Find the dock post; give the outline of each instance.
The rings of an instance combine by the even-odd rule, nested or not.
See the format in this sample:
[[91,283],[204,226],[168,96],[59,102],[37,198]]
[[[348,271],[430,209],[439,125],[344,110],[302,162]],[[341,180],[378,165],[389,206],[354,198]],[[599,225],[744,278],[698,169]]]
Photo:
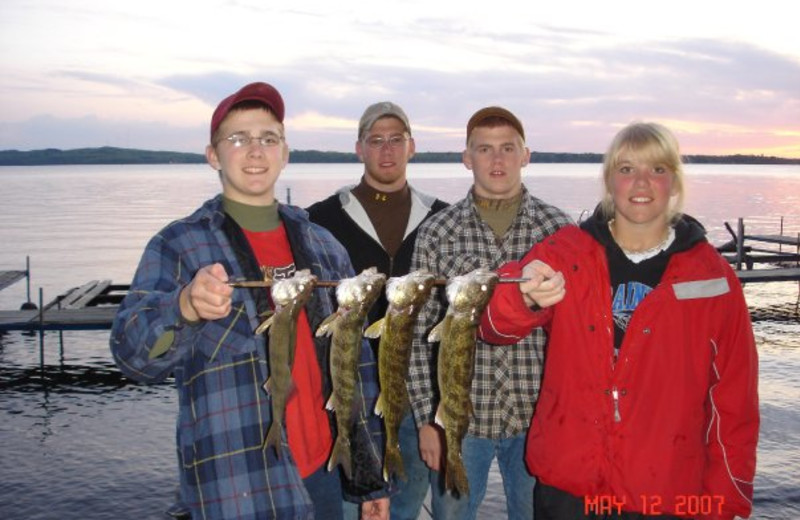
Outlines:
[[26,271],[25,269],[26,281],[27,302],[29,305],[31,301],[30,286],[30,260],[28,255],[26,255]]
[[[64,329],[59,329],[59,342],[60,364],[63,369],[64,355],[63,331]],[[58,301],[57,308],[61,310],[61,300],[59,297]]]
[[44,373],[44,337],[43,314],[44,313],[43,306],[43,290],[40,286],[39,291],[39,332],[40,360],[40,367],[43,377]]
[[744,225],[743,218],[739,216],[737,226],[736,249],[736,269],[737,271],[742,269],[742,263],[744,256]]
[[291,204],[291,188],[287,186],[286,191],[286,202],[287,204]]

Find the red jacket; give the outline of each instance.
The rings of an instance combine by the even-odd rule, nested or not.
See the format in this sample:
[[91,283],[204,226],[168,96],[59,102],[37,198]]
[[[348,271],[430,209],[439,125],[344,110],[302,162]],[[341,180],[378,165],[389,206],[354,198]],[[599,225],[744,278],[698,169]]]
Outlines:
[[527,307],[516,284],[499,284],[481,323],[480,334],[487,342],[512,344],[538,326],[545,326],[549,334],[543,385],[527,440],[526,461],[529,468],[542,482],[588,500],[589,505],[615,500],[626,511],[706,518],[748,517],[751,507],[759,419],[757,389],[757,356],[750,320],[740,283],[724,259],[705,241],[673,254],[658,286],[636,308],[627,329],[618,360],[614,362],[611,292],[605,249],[590,234],[571,225],[536,245],[523,260],[504,265],[500,275],[518,277],[522,267],[536,257],[566,276],[566,297],[554,307],[535,312]]

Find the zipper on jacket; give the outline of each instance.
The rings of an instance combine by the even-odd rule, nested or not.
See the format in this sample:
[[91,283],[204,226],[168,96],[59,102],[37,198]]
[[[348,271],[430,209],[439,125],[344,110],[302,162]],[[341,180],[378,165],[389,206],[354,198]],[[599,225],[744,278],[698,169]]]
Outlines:
[[614,386],[611,391],[614,407],[614,422],[621,422],[621,417],[619,407],[619,392],[616,386]]

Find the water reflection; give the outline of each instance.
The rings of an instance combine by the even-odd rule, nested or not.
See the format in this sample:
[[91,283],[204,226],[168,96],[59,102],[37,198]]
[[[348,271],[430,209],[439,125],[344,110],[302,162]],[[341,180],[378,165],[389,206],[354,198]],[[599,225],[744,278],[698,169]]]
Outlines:
[[[0,497],[15,497],[14,501],[0,499],[0,518],[51,519],[163,518],[163,512],[171,503],[178,478],[175,445],[176,393],[171,382],[150,386],[135,384],[123,377],[110,359],[107,331],[70,332],[0,334],[0,444],[3,448],[3,475],[0,479]],[[146,241],[171,219],[183,216],[220,189],[217,177],[207,166],[158,166],[146,167],[79,167],[0,170],[4,188],[0,192],[0,268],[15,268],[31,255],[34,288],[44,287],[45,302],[68,288],[102,276],[124,284],[131,278]],[[754,315],[759,354],[762,427],[758,458],[754,519],[800,518],[800,412],[800,323],[795,306],[798,296],[798,284],[751,284],[744,292]],[[777,176],[774,168],[694,165],[689,172],[689,210],[707,226],[712,243],[722,243],[731,238],[721,223],[741,217],[786,216],[796,227],[800,222],[800,177],[796,166]],[[584,209],[592,209],[599,197],[598,165],[535,165],[531,165],[524,181],[534,195],[563,208],[576,219]],[[362,168],[356,164],[339,167],[332,165],[291,165],[276,191],[282,195],[290,186],[294,203],[303,206],[327,196],[341,185],[358,182]],[[461,164],[439,165],[416,164],[411,184],[451,202],[465,195],[471,178]],[[491,474],[483,516],[503,517],[505,513],[501,479],[497,471]],[[16,309],[25,299],[25,284],[17,284],[0,292],[0,309]],[[30,187],[46,184],[51,188],[43,192]]]
[[0,392],[7,391],[27,392],[32,391],[39,391],[66,394],[97,394],[111,392],[132,383],[121,374],[114,364],[110,362],[99,365],[71,365],[63,364],[63,357],[60,365],[47,365],[43,367],[17,366],[4,366],[0,371]]

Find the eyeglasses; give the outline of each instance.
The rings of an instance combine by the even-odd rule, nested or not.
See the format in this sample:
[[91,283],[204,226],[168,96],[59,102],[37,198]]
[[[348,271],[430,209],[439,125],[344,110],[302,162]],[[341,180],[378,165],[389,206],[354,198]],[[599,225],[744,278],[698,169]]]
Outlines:
[[251,136],[247,134],[235,133],[217,142],[226,141],[231,143],[233,147],[238,148],[249,146],[251,142],[256,141],[260,147],[269,148],[277,146],[284,140],[284,137],[273,133],[268,133],[261,136]]
[[410,138],[404,135],[397,134],[388,137],[378,136],[372,136],[365,139],[364,141],[371,149],[382,149],[387,143],[392,148],[398,148],[404,145]]

